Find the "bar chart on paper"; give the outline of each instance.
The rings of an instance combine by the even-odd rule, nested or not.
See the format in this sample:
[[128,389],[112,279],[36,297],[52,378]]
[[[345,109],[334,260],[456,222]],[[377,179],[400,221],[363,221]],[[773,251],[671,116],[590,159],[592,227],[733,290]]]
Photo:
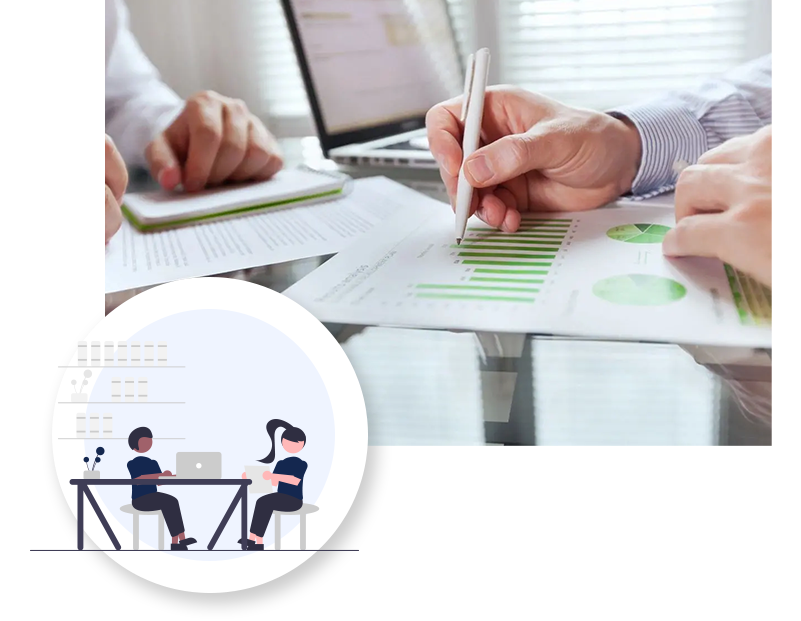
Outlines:
[[350,307],[371,307],[396,313],[402,309],[444,317],[461,312],[482,313],[529,314],[533,307],[547,298],[548,283],[557,276],[561,262],[569,250],[572,222],[569,218],[524,218],[521,230],[513,235],[494,230],[479,223],[471,223],[461,244],[457,245],[451,234],[443,235],[434,243],[425,229],[414,230],[405,239],[371,267],[361,266],[324,296],[328,301],[346,304]]
[[519,233],[507,234],[478,226],[470,226],[461,245],[453,244],[440,248],[436,254],[447,252],[451,259],[447,274],[442,274],[440,278],[426,278],[426,282],[410,283],[406,294],[416,300],[459,301],[510,304],[533,304],[542,292],[549,274],[554,272],[557,259],[565,241],[569,239],[571,219],[524,218]]
[[736,292],[722,263],[706,260],[671,261],[662,255],[662,239],[675,223],[673,213],[660,207],[616,206],[589,212],[523,214],[520,228],[514,234],[496,230],[473,218],[460,245],[453,238],[453,214],[448,207],[408,190],[408,204],[367,239],[348,248],[284,292],[324,322],[355,324],[544,334],[711,345],[770,346],[770,323],[753,319],[753,308],[763,300],[769,312],[770,296],[743,280]]

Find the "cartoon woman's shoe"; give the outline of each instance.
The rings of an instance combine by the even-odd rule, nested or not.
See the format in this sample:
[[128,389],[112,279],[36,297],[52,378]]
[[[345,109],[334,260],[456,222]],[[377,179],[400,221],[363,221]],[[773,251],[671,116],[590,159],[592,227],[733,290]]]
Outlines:
[[[247,547],[247,551],[264,551],[264,544],[257,544],[254,540],[246,539]],[[241,546],[243,540],[239,539],[237,543]]]

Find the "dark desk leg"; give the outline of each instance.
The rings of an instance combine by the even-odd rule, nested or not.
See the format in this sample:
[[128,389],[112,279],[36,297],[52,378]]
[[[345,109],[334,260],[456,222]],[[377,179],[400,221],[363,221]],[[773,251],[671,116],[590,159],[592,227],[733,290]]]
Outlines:
[[208,550],[212,550],[216,544],[216,543],[240,500],[240,491],[238,490],[232,502],[226,512],[214,535],[209,543],[207,547]]
[[120,550],[121,546],[102,512],[87,485],[85,491],[86,496],[94,510],[116,550]]
[[84,544],[83,540],[84,534],[83,494],[83,486],[79,483],[77,486],[77,526],[78,530],[77,537],[77,544],[78,550],[83,550]]
[[241,499],[241,534],[242,542],[241,546],[243,550],[247,550],[247,540],[248,536],[247,529],[247,495],[248,491],[246,486],[240,487]]

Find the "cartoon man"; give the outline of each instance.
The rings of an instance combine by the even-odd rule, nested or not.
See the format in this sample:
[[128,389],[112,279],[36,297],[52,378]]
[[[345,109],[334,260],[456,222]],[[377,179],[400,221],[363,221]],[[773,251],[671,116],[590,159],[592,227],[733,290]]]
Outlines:
[[[186,551],[189,545],[196,543],[196,538],[186,538],[178,500],[171,495],[157,491],[157,484],[152,485],[132,485],[132,506],[139,511],[161,511],[169,531],[172,537],[171,550],[178,551]],[[174,476],[169,470],[162,472],[158,462],[141,455],[128,462],[127,466],[132,479],[157,479],[163,476]],[[153,443],[153,434],[147,427],[141,427],[132,431],[128,438],[128,442],[131,449],[140,454],[149,451]]]

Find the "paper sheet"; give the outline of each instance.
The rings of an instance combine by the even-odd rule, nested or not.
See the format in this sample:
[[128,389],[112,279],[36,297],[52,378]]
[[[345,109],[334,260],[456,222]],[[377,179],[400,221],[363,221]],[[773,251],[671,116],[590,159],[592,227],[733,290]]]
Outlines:
[[159,284],[185,278],[205,276],[310,257],[336,253],[369,231],[401,206],[400,198],[409,190],[383,176],[354,181],[353,191],[346,197],[333,201],[312,205],[296,207],[154,233],[140,233],[126,221],[106,248],[106,293]]
[[667,260],[660,247],[665,231],[675,223],[673,211],[663,207],[613,206],[591,212],[526,215],[520,232],[510,235],[495,231],[473,218],[469,223],[467,239],[458,248],[454,242],[454,216],[448,206],[409,191],[404,210],[380,225],[371,235],[342,252],[285,292],[324,322],[560,335],[604,339],[770,348],[770,292],[726,269],[720,262],[702,259]]

